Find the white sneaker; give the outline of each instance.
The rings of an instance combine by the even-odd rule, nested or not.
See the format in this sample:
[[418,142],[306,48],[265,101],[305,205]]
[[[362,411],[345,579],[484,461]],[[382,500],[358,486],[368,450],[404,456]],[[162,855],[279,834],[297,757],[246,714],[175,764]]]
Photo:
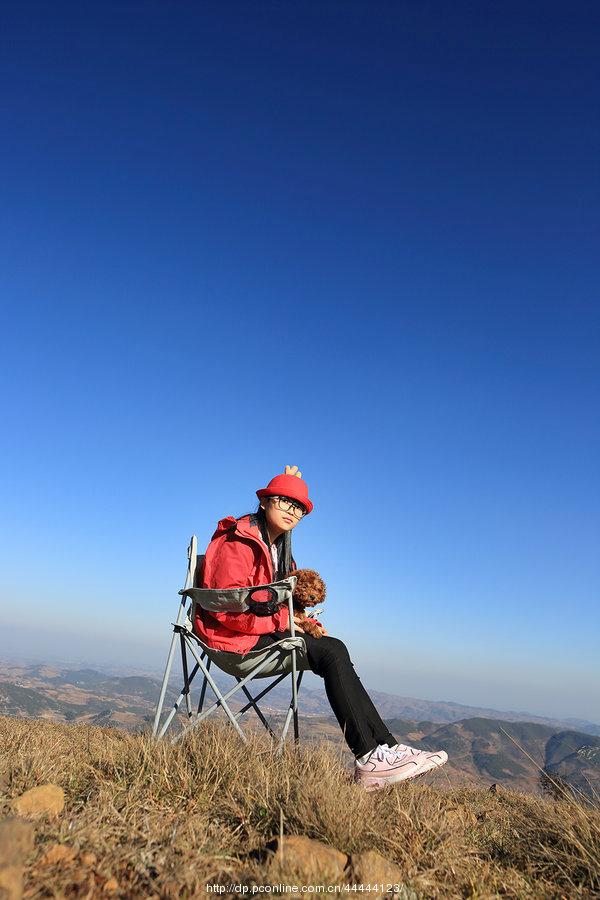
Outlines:
[[364,786],[366,790],[372,790],[417,776],[446,761],[433,762],[430,758],[435,754],[430,754],[425,751],[409,752],[402,751],[398,752],[384,745],[376,747],[364,763],[355,760],[354,780]]
[[394,752],[399,753],[404,753],[408,752],[414,755],[424,752],[417,748],[401,743],[397,743],[390,746],[386,744],[382,746],[387,747]]
[[423,768],[421,768],[418,774],[423,774],[431,769],[440,767],[448,761],[448,754],[444,751],[431,751],[421,750],[402,743],[398,743],[389,748],[392,752],[401,753],[407,753],[415,756],[424,754],[429,759]]

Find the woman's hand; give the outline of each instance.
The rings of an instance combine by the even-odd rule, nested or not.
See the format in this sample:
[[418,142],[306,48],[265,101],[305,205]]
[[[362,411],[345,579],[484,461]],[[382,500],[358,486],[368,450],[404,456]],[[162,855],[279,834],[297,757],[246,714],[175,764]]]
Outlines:
[[[302,633],[306,633],[302,625],[303,619],[296,614],[294,615],[295,630]],[[323,636],[327,636],[328,632],[322,624],[318,619],[313,619],[310,621],[315,621],[321,630]]]
[[302,633],[305,633],[303,628],[302,627],[302,622],[303,620],[296,614],[294,614],[294,618],[295,630]]

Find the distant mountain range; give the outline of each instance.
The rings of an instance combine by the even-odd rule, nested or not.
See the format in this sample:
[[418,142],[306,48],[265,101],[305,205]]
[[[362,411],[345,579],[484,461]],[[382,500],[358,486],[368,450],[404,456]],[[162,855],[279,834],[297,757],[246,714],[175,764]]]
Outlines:
[[433,701],[419,700],[373,691],[369,692],[381,714],[386,717],[420,720],[443,723],[448,723],[467,718],[482,717],[512,722],[531,722],[558,728],[568,728],[582,732],[600,736],[600,725],[585,720],[572,718],[560,719],[536,716],[526,712],[500,711],[494,709],[474,707],[446,701]]
[[[600,792],[600,726],[587,722],[562,721],[471,707],[449,702],[418,700],[371,690],[373,701],[398,740],[428,749],[445,749],[449,755],[449,763],[444,769],[451,781],[496,782],[527,791],[539,789],[542,772],[553,774],[587,795]],[[152,720],[160,686],[158,679],[143,675],[109,675],[93,669],[70,670],[40,665],[19,666],[0,663],[0,714],[135,729],[146,729]],[[324,691],[303,688],[301,692],[302,734],[306,739],[328,739],[345,746]],[[277,720],[290,703],[289,687],[278,686],[263,700],[262,709]],[[169,686],[167,701],[170,706],[177,695],[179,683]],[[221,687],[231,683],[228,679],[216,677]]]
[[[107,708],[107,701],[111,701],[116,716],[120,709],[140,715],[140,723],[154,706],[160,687],[159,679],[148,675],[117,675],[86,668],[70,669],[46,665],[18,665],[0,662],[0,678],[5,696],[0,693],[0,712],[5,709],[5,714],[43,715],[45,710],[64,715],[66,719],[80,718]],[[465,705],[449,701],[429,701],[368,690],[380,713],[386,719],[401,719],[415,722],[450,723],[469,718],[500,719],[507,722],[529,722],[548,726],[554,729],[572,730],[600,736],[600,725],[584,720],[572,718],[560,719],[536,716],[526,712],[502,711]],[[329,716],[332,712],[323,688],[311,689],[302,686],[302,715]],[[280,686],[269,692],[267,706],[273,711],[284,711],[289,701],[289,687]],[[172,692],[178,691],[179,685],[176,675],[172,680]],[[228,684],[227,679],[217,674],[216,679],[220,685]],[[11,689],[9,685],[22,688],[21,692]]]
[[540,777],[544,772],[558,777],[589,797],[600,792],[600,738],[572,730],[558,731],[553,727],[530,722],[505,721],[480,717],[474,717],[441,726],[426,722],[412,724],[400,719],[387,720],[391,731],[404,742],[417,743],[427,749],[444,749],[449,755],[449,770],[456,780],[461,776],[466,779],[474,777],[526,790],[534,789],[540,785]]

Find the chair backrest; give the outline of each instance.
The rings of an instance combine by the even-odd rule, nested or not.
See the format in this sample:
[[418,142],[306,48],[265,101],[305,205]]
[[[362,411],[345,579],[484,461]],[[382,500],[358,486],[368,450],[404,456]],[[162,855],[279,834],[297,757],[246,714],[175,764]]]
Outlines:
[[188,567],[184,589],[192,587],[201,587],[205,560],[205,554],[197,554],[197,540],[196,535],[192,535],[187,553],[188,557]]
[[[193,586],[195,582],[195,575],[197,564],[197,539],[196,535],[192,535],[190,541],[187,552],[188,560],[188,565],[184,587],[186,589]],[[180,594],[184,592],[181,590]]]
[[193,582],[193,587],[198,588],[202,588],[202,581],[204,566],[205,558],[205,554],[198,554],[196,558],[197,559]]

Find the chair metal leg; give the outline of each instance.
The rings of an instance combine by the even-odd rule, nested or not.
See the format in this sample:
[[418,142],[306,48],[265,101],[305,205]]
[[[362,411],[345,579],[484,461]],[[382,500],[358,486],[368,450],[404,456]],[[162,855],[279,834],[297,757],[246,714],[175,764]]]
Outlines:
[[[178,629],[181,625],[185,617],[187,604],[186,598],[183,595],[179,603],[178,612],[173,632],[158,703],[153,726],[153,736],[157,736],[159,726],[174,655]],[[196,549],[196,537],[192,536],[188,550],[188,557],[189,563],[185,586],[187,587],[192,584],[196,561],[195,557]]]
[[188,718],[191,718],[193,713],[192,708],[190,692],[190,684],[188,674],[187,654],[185,640],[183,635],[180,631],[181,654],[182,660],[182,667],[184,679],[184,693]]
[[[203,682],[200,694],[199,702],[197,712],[198,715],[202,710],[203,706],[205,697],[207,684],[207,679],[205,675]],[[207,666],[207,670],[210,670],[212,660],[208,658]],[[204,661],[206,658],[206,654],[204,651],[201,655],[201,657]]]
[[[294,715],[297,717],[297,690],[299,689],[302,679],[304,673],[301,671],[298,676],[298,681],[294,683],[292,691],[293,696],[288,709],[278,748],[278,752],[282,751],[285,741],[291,720]],[[295,731],[295,741],[298,742],[299,738],[296,737],[298,731]],[[296,698],[296,702],[294,702],[294,697]]]
[[169,678],[171,670],[177,637],[175,630],[173,633],[164,674],[157,708],[153,725],[153,736],[156,738],[158,730],[163,708]]
[[294,738],[297,744],[299,740],[298,733],[298,728],[297,705],[298,701],[297,694],[296,671],[296,651],[294,648],[292,651],[292,701],[294,724]]
[[[253,698],[255,702],[257,702],[285,678],[288,677],[289,673],[284,673],[279,676],[264,689],[255,697]],[[238,717],[245,712],[250,708],[252,704],[246,704],[237,714]]]
[[[302,672],[298,680],[296,679],[297,665],[296,649],[294,647],[291,652],[292,674],[292,702],[291,704],[293,712],[294,728],[294,740],[296,744],[299,742],[298,716],[297,710],[298,708],[298,688],[301,682]],[[293,597],[290,595],[288,603],[291,631],[293,637],[295,633],[293,611]],[[282,739],[284,742],[287,732],[287,727],[289,727],[289,716],[288,716]]]
[[[240,718],[241,714],[251,707],[254,709],[265,728],[274,740],[277,737],[261,710],[257,705],[255,698],[253,698],[245,686],[242,686],[242,690],[250,702],[241,710],[237,713],[236,718]],[[236,681],[240,682],[239,677]]]
[[[184,697],[184,690],[182,690],[175,702],[158,735],[161,739],[165,734],[173,718],[177,712]],[[198,670],[199,666],[195,665],[189,677],[188,683],[191,684]]]
[[304,673],[304,671],[301,671],[297,680],[296,689],[296,696],[294,706],[293,716],[294,722],[294,740],[297,745],[299,742],[299,732],[298,709],[298,691],[300,687]]

